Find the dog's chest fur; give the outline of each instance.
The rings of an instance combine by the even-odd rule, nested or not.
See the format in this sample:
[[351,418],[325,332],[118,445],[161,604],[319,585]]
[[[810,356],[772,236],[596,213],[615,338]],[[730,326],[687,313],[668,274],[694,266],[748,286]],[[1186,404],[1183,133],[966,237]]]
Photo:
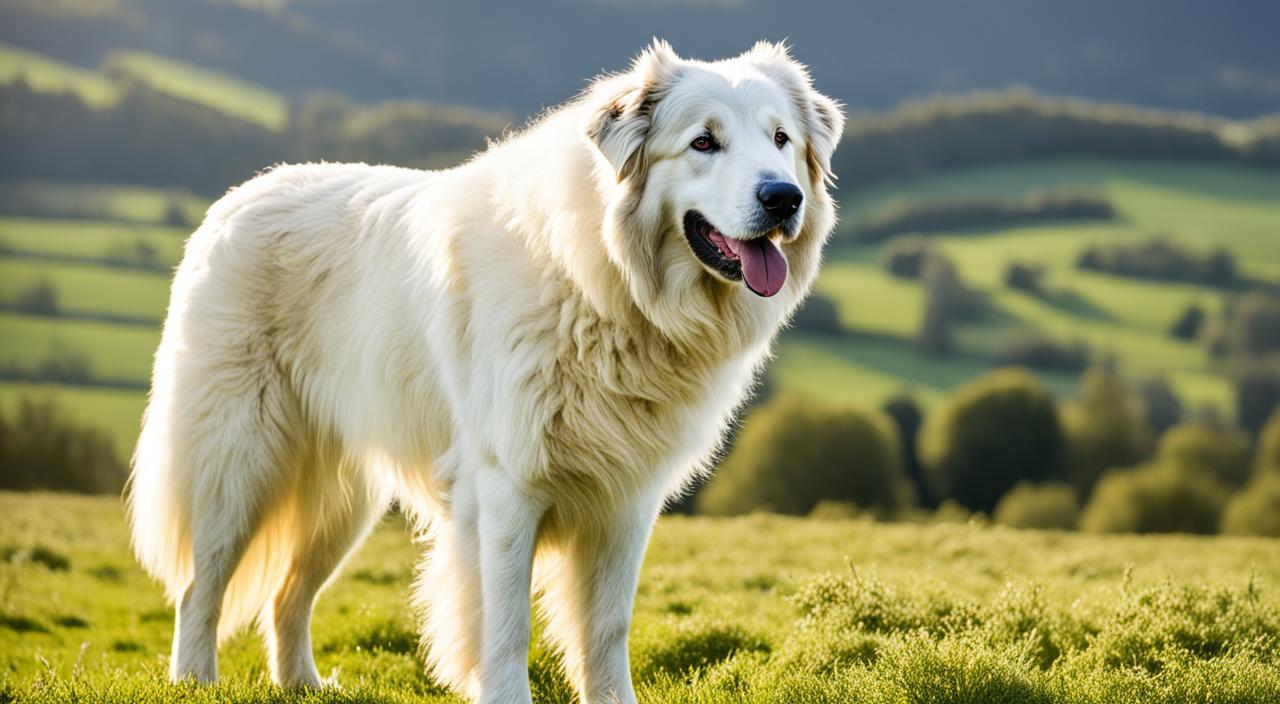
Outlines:
[[678,345],[645,325],[620,325],[586,312],[565,310],[579,316],[557,340],[556,362],[540,379],[554,407],[542,436],[547,457],[546,480],[553,484],[558,500],[566,495],[566,483],[588,501],[618,501],[657,482],[678,483],[680,478],[671,476],[672,471],[696,472],[718,444],[730,414],[746,393],[756,361],[732,352],[711,333],[703,345]]

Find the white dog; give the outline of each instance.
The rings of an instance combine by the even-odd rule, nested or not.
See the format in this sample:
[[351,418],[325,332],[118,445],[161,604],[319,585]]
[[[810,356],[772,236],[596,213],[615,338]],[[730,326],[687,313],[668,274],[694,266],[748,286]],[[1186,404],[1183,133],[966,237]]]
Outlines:
[[547,632],[583,702],[635,702],[626,649],[634,592],[648,536],[663,503],[704,470],[779,329],[809,289],[834,220],[829,163],[844,124],[838,104],[814,91],[808,73],[779,45],[764,43],[733,59],[711,63],[683,59],[657,41],[624,73],[598,79],[579,97],[456,169],[434,172],[362,165],[320,164],[277,167],[226,194],[190,239],[175,280],[128,495],[135,554],[178,605],[170,677],[215,680],[217,640],[256,618],[267,643],[273,680],[284,686],[321,686],[310,648],[310,618],[315,597],[394,498],[426,534],[427,551],[416,589],[430,665],[440,679],[480,702],[529,702],[530,599],[537,593]]

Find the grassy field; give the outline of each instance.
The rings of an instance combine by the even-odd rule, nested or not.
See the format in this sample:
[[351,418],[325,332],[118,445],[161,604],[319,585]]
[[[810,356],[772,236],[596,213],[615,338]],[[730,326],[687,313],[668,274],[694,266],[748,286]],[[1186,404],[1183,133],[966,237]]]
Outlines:
[[96,71],[78,67],[11,45],[0,43],[0,83],[12,83],[22,79],[37,91],[74,93],[92,107],[107,107],[119,100],[123,84],[128,81],[141,81],[154,89],[261,125],[272,130],[282,130],[288,121],[288,100],[278,92],[228,74],[145,51],[119,50],[111,52]]
[[106,107],[115,103],[119,98],[118,86],[113,80],[97,72],[70,65],[39,54],[6,44],[0,43],[0,83],[7,84],[22,80],[36,90],[48,92],[68,92],[76,94],[87,104],[94,107]]
[[[1275,540],[1178,537],[1108,537],[1009,530],[969,524],[883,524],[754,516],[736,519],[664,518],[657,527],[642,575],[632,636],[632,665],[643,702],[1144,702],[1274,702],[1280,700],[1280,546]],[[401,521],[389,517],[319,601],[313,633],[321,673],[334,674],[342,688],[307,697],[287,696],[269,686],[258,636],[246,632],[221,648],[222,683],[215,687],[171,687],[164,683],[173,611],[129,556],[120,502],[114,498],[0,494],[0,550],[0,702],[222,701],[455,702],[422,671],[412,613],[405,600],[417,554]],[[531,672],[539,702],[569,702],[553,653],[534,645]]]
[[148,52],[119,50],[111,52],[104,61],[102,70],[109,75],[119,75],[145,82],[155,89],[262,125],[273,130],[282,130],[288,121],[288,100],[278,92],[227,74]]

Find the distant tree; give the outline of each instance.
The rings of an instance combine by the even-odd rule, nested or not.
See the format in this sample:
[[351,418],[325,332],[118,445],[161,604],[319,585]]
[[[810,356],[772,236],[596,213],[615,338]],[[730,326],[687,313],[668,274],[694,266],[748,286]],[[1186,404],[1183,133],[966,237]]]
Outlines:
[[830,335],[842,334],[843,330],[839,320],[838,307],[835,301],[830,298],[819,293],[811,293],[796,311],[791,322],[792,327],[798,331]]
[[185,229],[190,227],[191,223],[183,204],[178,198],[172,198],[167,201],[162,219],[163,224],[170,227]]
[[93,381],[91,360],[84,351],[71,347],[59,337],[53,337],[50,342],[49,350],[40,364],[37,374],[39,380],[58,383],[85,384]]
[[781,396],[755,409],[748,417],[731,453],[696,500],[699,512],[714,514],[736,514],[754,511],[768,511],[805,516],[823,500],[852,502],[863,508],[892,512],[908,503],[910,490],[901,469],[901,452],[891,420],[880,412],[853,407],[826,406],[791,396]]
[[46,278],[40,278],[19,291],[16,296],[15,307],[22,312],[39,315],[57,315],[60,309],[57,289],[53,282]]
[[887,399],[880,407],[894,422],[902,451],[902,465],[906,475],[912,484],[919,504],[927,508],[934,508],[937,504],[928,485],[918,451],[919,440],[918,436],[924,419],[924,412],[913,396],[906,391]]
[[1229,353],[1239,357],[1252,358],[1261,358],[1274,353],[1280,353],[1280,296],[1259,291],[1242,295],[1230,306],[1225,333]]
[[1077,526],[1079,515],[1079,504],[1076,490],[1070,485],[1060,482],[1047,482],[1039,485],[1024,481],[1017,484],[999,500],[995,508],[993,519],[995,523],[1017,528],[1074,530]]
[[920,279],[923,275],[925,262],[932,250],[932,242],[927,238],[916,233],[893,237],[881,248],[880,263],[890,275],[900,278],[911,279]]
[[1048,371],[1081,372],[1089,365],[1090,353],[1084,343],[1078,341],[1070,344],[1060,342],[1035,329],[1024,329],[1011,332],[1002,339],[994,352],[993,361],[997,366],[1006,367],[1019,366]]
[[1258,435],[1257,448],[1255,459],[1255,474],[1271,473],[1280,476],[1280,407],[1277,408]]
[[115,493],[120,491],[126,475],[126,468],[117,455],[112,439],[99,429],[78,423],[69,418],[61,406],[50,398],[38,399],[23,395],[19,399],[16,412],[12,418],[5,418],[0,431],[0,488],[12,490],[51,490],[87,493]]
[[1169,336],[1184,340],[1193,340],[1198,336],[1205,321],[1204,311],[1199,305],[1189,304],[1169,328]]
[[1149,465],[1135,469],[1111,471],[1101,479],[1081,516],[1081,528],[1087,531],[1105,533],[1155,533],[1178,532],[1208,534],[1216,533],[1228,494],[1227,488],[1211,476],[1175,467],[1159,465]]
[[1046,269],[1041,265],[1030,264],[1016,261],[1011,261],[1006,264],[1004,276],[1004,283],[1006,287],[1039,296],[1044,294],[1043,280]]
[[1280,537],[1280,473],[1256,476],[1248,486],[1231,497],[1224,510],[1222,520],[1222,532],[1226,534]]
[[1096,366],[1089,369],[1081,379],[1078,402],[1064,404],[1063,419],[1069,446],[1069,477],[1081,495],[1087,497],[1100,477],[1108,470],[1119,467],[1132,467],[1150,456],[1153,444],[1152,433],[1143,416],[1140,404],[1128,391],[1119,373],[1110,366]]
[[952,498],[971,509],[990,512],[1003,494],[1022,479],[1037,482],[1062,477],[1066,446],[1056,404],[1050,394],[1025,370],[1007,369],[993,372],[955,391],[947,401],[930,415],[921,434],[921,456],[937,498]]
[[917,348],[925,354],[936,357],[949,356],[954,350],[950,329],[951,320],[966,314],[973,294],[965,288],[950,260],[941,253],[931,252],[925,259],[923,274],[925,293],[924,310],[920,329],[917,338]]
[[1266,365],[1248,367],[1237,375],[1235,381],[1237,407],[1236,416],[1238,424],[1253,435],[1259,433],[1270,416],[1280,405],[1280,372]]
[[1136,386],[1137,393],[1142,403],[1146,421],[1153,434],[1157,438],[1182,419],[1183,411],[1180,400],[1165,376],[1154,376],[1139,381]]
[[1187,423],[1175,426],[1162,435],[1159,441],[1157,457],[1160,464],[1179,468],[1211,476],[1229,487],[1240,487],[1246,482],[1250,474],[1252,453],[1250,436],[1244,431],[1205,423]]
[[1221,286],[1233,284],[1236,280],[1235,257],[1226,249],[1216,249],[1208,253],[1192,251],[1177,241],[1166,236],[1154,236],[1134,245],[1129,243],[1089,247],[1077,258],[1077,267],[1084,270],[1099,271],[1117,275],[1160,280],[1184,281]]

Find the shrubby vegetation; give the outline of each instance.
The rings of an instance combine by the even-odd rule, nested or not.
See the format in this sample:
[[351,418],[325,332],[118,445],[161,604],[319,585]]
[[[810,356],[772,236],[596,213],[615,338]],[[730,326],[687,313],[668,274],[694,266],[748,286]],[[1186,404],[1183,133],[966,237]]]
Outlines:
[[1022,89],[911,101],[888,114],[851,118],[833,164],[844,188],[910,177],[942,169],[995,162],[1037,160],[1061,157],[1206,161],[1274,166],[1280,163],[1280,124],[1268,120],[1239,124],[1193,115],[1038,96]]
[[[924,420],[924,411],[912,395],[903,391],[888,399],[881,405],[881,409],[893,421],[898,433],[899,443],[902,450],[902,466],[907,477],[913,487],[917,502],[921,506],[931,508],[936,506],[919,457],[918,436]],[[1280,457],[1277,464],[1280,468]]]
[[[1210,425],[1205,423],[1188,423],[1173,427],[1160,437],[1157,457],[1160,463],[1211,476],[1227,486],[1238,487],[1247,482],[1251,469],[1252,453],[1251,440],[1247,432],[1237,429]],[[1114,466],[1126,466],[1121,462]]]
[[930,250],[924,255],[922,276],[925,293],[924,310],[915,346],[924,354],[937,357],[946,356],[954,351],[950,328],[951,323],[956,320],[972,320],[981,316],[985,307],[985,300],[979,292],[965,286],[950,259],[940,251]]
[[1244,370],[1238,373],[1235,382],[1237,407],[1236,412],[1237,425],[1255,436],[1261,432],[1264,425],[1272,415],[1275,409],[1280,408],[1280,367],[1262,364],[1247,366]]
[[1066,449],[1065,438],[1054,399],[1031,374],[1021,370],[1011,369],[994,372],[959,389],[928,418],[921,434],[921,456],[938,497],[954,499],[968,508],[990,512],[1005,493],[1020,481],[1044,481],[1062,477]]
[[933,252],[930,239],[918,234],[906,234],[891,238],[880,250],[880,263],[891,276],[907,279],[922,279],[927,257]]
[[22,312],[37,315],[55,315],[59,313],[60,309],[57,287],[47,278],[40,278],[18,291],[13,304],[14,309]]
[[122,488],[127,472],[110,437],[95,427],[80,424],[70,418],[55,401],[22,396],[13,414],[0,413],[0,488],[12,490],[53,490],[92,493],[118,492]]
[[1183,414],[1182,403],[1164,375],[1140,379],[1136,384],[1135,392],[1143,410],[1145,422],[1157,438],[1182,419]]
[[1130,393],[1120,375],[1112,366],[1098,366],[1088,370],[1081,379],[1079,400],[1063,405],[1062,414],[1069,443],[1069,477],[1081,496],[1088,496],[1096,483],[1107,470],[1118,467],[1131,467],[1150,456],[1153,443],[1152,433],[1146,422],[1136,398]]
[[1114,216],[1114,212],[1109,202],[1100,195],[1074,190],[1035,192],[1019,197],[973,196],[952,196],[919,200],[901,200],[893,201],[854,225],[850,231],[853,239],[860,242],[877,242],[902,233],[943,231],[1042,220],[1108,219]]
[[1178,532],[1209,534],[1216,533],[1229,492],[1223,483],[1206,474],[1177,466],[1154,464],[1128,470],[1113,471],[1104,476],[1096,487],[1081,517],[1080,525],[1083,530],[1106,533],[1145,533]]
[[762,511],[806,515],[822,500],[846,501],[887,514],[911,503],[910,489],[902,471],[902,453],[892,420],[877,410],[826,406],[791,396],[780,396],[756,408],[734,442],[733,449],[696,501],[700,512],[723,515]]
[[1280,473],[1259,473],[1244,489],[1234,494],[1224,509],[1221,528],[1224,534],[1253,535],[1280,538]]
[[1079,372],[1087,368],[1090,360],[1090,351],[1083,342],[1063,343],[1034,328],[1009,333],[1001,340],[993,355],[993,363],[1001,367],[1018,366],[1041,370],[1054,371]]
[[1169,336],[1184,340],[1194,340],[1200,335],[1206,319],[1204,311],[1199,305],[1190,304],[1169,327]]
[[1043,282],[1045,268],[1040,265],[1014,261],[1006,265],[1003,281],[1005,286],[1037,296],[1041,296],[1045,294]]
[[282,132],[156,90],[141,82],[129,84],[114,106],[91,108],[74,95],[39,92],[19,82],[0,87],[0,172],[2,178],[119,182],[183,187],[213,195],[275,163],[326,159],[430,167],[449,166],[484,145],[485,139],[499,136],[510,120],[506,117],[467,108],[436,106],[418,102],[390,102],[372,106],[356,105],[334,95],[318,95],[291,107],[288,124]]
[[1207,253],[1198,253],[1166,237],[1153,237],[1141,243],[1101,245],[1091,246],[1082,252],[1076,262],[1079,269],[1139,278],[1189,282],[1217,286],[1231,285],[1238,281],[1238,271],[1234,256],[1228,249],[1217,248]]
[[1070,485],[1062,482],[1048,482],[1038,485],[1027,482],[1020,482],[1004,495],[996,505],[993,515],[994,522],[1016,528],[1075,530],[1079,519],[1079,501],[1076,489]]
[[791,327],[802,332],[829,335],[835,335],[844,333],[839,320],[839,309],[834,299],[815,292],[809,295],[795,312],[791,321]]

